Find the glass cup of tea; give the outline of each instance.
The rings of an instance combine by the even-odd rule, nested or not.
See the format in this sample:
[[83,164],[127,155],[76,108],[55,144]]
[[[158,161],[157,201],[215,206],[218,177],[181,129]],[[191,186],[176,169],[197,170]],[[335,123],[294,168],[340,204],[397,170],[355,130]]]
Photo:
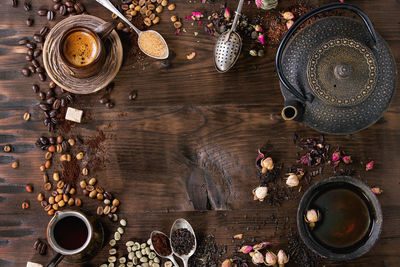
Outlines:
[[82,263],[87,261],[95,255],[102,246],[104,239],[104,233],[101,224],[93,218],[87,216],[79,211],[69,210],[67,211],[57,211],[49,223],[46,230],[48,243],[57,254],[48,265],[50,267],[57,266],[63,259],[65,256],[66,261],[72,263]]
[[106,55],[106,48],[104,41],[114,28],[114,24],[108,22],[99,26],[93,30],[83,26],[74,26],[64,31],[61,36],[58,47],[59,58],[61,63],[69,70],[70,75],[79,78],[87,78],[96,75],[104,66]]

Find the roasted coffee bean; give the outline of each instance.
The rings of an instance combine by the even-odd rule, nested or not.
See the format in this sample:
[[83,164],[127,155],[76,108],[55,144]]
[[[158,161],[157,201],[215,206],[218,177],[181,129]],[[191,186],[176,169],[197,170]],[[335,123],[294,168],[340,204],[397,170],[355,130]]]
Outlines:
[[50,89],[52,89],[56,88],[56,83],[54,81],[50,81],[49,86]]
[[46,75],[43,73],[39,73],[39,77],[40,81],[43,81],[41,82],[46,81]]
[[40,67],[38,67],[34,70],[36,70],[36,73],[44,73],[45,72],[44,68]]
[[74,6],[75,11],[79,14],[83,13],[85,10],[85,6],[84,8],[83,4],[79,3],[75,3]]
[[50,109],[49,105],[42,103],[40,104],[39,105],[40,109],[44,110],[42,111],[46,111],[50,110]]
[[53,10],[58,11],[59,11],[59,10],[61,6],[61,4],[59,3],[57,3],[53,5]]
[[74,6],[74,2],[72,1],[68,1],[64,4],[68,7],[73,7]]
[[74,96],[72,94],[68,94],[66,95],[66,99],[69,103],[73,103],[74,99]]
[[65,5],[61,4],[59,9],[59,13],[61,16],[65,16],[67,12],[67,7]]
[[75,198],[75,206],[79,206],[77,207],[81,206],[82,202],[81,199],[77,198]]
[[37,12],[38,15],[41,16],[46,16],[47,14],[47,9],[39,9]]
[[39,246],[39,247],[38,251],[40,255],[45,255],[47,251],[47,244],[43,243]]
[[131,92],[128,97],[130,101],[131,100],[136,100],[137,96],[137,91],[135,90]]
[[33,36],[33,40],[38,43],[42,43],[43,41],[43,36],[39,34],[34,34]]
[[24,5],[24,10],[27,12],[31,10],[31,4],[29,2],[25,2]]
[[56,96],[55,95],[53,90],[51,89],[46,92],[46,97],[48,98]]
[[27,51],[27,55],[33,56],[34,52],[34,50],[32,49],[28,49]]
[[46,94],[43,92],[39,92],[39,97],[41,100],[45,100],[46,98]]
[[33,58],[34,57],[30,55],[26,55],[25,57],[26,61],[31,61]]
[[56,143],[56,138],[54,137],[49,137],[49,141],[51,145],[55,145]]
[[18,41],[18,44],[21,45],[25,45],[29,42],[28,41],[27,39],[22,39]]
[[55,102],[56,98],[54,97],[49,97],[48,99],[47,97],[46,103],[50,105],[51,105]]
[[115,83],[114,82],[110,82],[106,87],[105,90],[107,94],[110,94],[114,88],[115,87]]
[[70,183],[69,185],[68,183],[65,187],[64,192],[64,194],[66,194],[70,193],[71,187]]
[[31,62],[32,64],[35,68],[40,66],[39,62],[35,59],[34,58]]
[[76,13],[74,7],[67,7],[67,12],[71,14],[69,15],[72,15]]
[[50,124],[51,120],[50,118],[47,118],[43,120],[43,123],[46,127]]
[[45,26],[41,28],[39,32],[40,34],[40,35],[44,36],[47,35],[48,31],[49,33],[49,28],[46,26]]
[[67,152],[69,148],[69,145],[67,141],[65,140],[61,143],[62,147],[62,150],[65,152]]
[[60,102],[61,100],[61,107],[65,107],[67,105],[67,101],[63,98],[61,98]]
[[43,208],[47,206],[48,204],[48,202],[44,200],[40,202],[40,204]]
[[41,136],[39,139],[42,144],[44,145],[48,145],[49,143],[49,139],[46,137],[45,136]]
[[104,197],[109,200],[113,199],[112,198],[112,194],[106,191],[106,192],[103,193]]
[[112,102],[107,102],[105,105],[106,107],[110,109],[114,107],[116,105]]
[[85,188],[86,190],[90,192],[95,190],[95,187],[92,185],[87,185]]
[[34,21],[33,19],[29,18],[28,18],[25,23],[26,23],[27,26],[30,27],[33,25]]
[[31,71],[27,68],[23,68],[21,71],[22,75],[25,75],[23,76],[27,77],[31,75]]
[[109,102],[109,99],[106,97],[104,96],[100,98],[99,102],[102,104],[107,104],[105,103]]
[[55,198],[58,194],[59,193],[55,190],[53,191],[52,191],[51,195],[53,198],[50,197],[49,199],[49,203],[52,204],[54,204]]
[[54,11],[49,10],[48,12],[47,10],[47,20],[50,21],[54,20],[55,15]]
[[35,73],[36,72],[36,68],[34,66],[30,65],[29,67],[28,65],[28,69],[29,69],[31,73]]
[[58,119],[56,117],[52,117],[54,118],[51,118],[51,122],[55,125],[56,124],[58,124]]
[[52,110],[48,113],[50,118],[55,118],[57,115],[57,110]]
[[[26,45],[27,48],[34,50],[36,48],[36,44],[32,42],[28,42]],[[33,56],[33,52],[32,50],[32,54]]]
[[40,56],[42,51],[39,49],[37,50],[35,50],[33,54],[33,58],[34,57],[36,58]]
[[62,1],[60,0],[51,0],[54,2],[52,3],[58,3]]
[[97,215],[102,216],[104,211],[103,207],[101,206],[100,205],[97,209]]
[[61,104],[61,103],[60,99],[56,99],[53,104],[53,109],[55,109],[56,110],[60,108]]
[[12,7],[16,8],[18,5],[18,1],[16,0],[12,0],[11,3]]

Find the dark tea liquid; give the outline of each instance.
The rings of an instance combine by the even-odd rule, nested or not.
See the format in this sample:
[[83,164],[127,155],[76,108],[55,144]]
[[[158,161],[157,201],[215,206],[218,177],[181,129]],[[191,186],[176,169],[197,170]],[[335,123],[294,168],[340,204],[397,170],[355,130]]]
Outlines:
[[336,250],[351,248],[361,243],[363,239],[367,236],[372,226],[372,222],[368,206],[368,203],[364,196],[357,192],[357,191],[345,188],[333,188],[327,190],[319,195],[312,201],[311,206],[319,210],[321,214],[321,220],[317,223],[315,227],[311,232],[315,239],[323,246]]
[[59,246],[67,250],[74,250],[79,248],[83,246],[86,241],[88,237],[88,230],[86,225],[80,218],[73,216],[69,216],[64,218],[57,222],[54,228],[54,236],[56,241]]

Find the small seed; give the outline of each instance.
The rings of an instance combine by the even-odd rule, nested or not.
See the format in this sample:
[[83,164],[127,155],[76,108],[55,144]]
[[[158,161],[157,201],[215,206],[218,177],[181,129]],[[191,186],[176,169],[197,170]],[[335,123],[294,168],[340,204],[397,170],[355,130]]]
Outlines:
[[109,241],[109,245],[112,247],[116,245],[116,240],[112,239]]
[[55,198],[52,196],[50,196],[48,200],[49,204],[54,204],[55,202]]
[[33,188],[32,185],[26,185],[25,189],[26,189],[27,192],[33,192]]
[[7,153],[11,151],[11,146],[10,145],[6,145],[3,147],[3,151]]
[[94,186],[90,185],[87,185],[85,188],[86,190],[90,192],[95,190]]
[[44,195],[41,193],[40,192],[37,196],[37,200],[39,201],[43,201],[44,199]]
[[57,202],[60,202],[61,201],[63,196],[61,195],[56,195],[54,199],[56,203]]
[[151,18],[146,18],[145,17],[144,22],[146,26],[151,26],[152,24],[151,20],[149,19]]
[[82,203],[81,199],[77,198],[75,200],[75,205],[79,207],[83,204]]
[[56,151],[57,153],[61,153],[62,151],[62,145],[61,144],[57,144],[56,147]]
[[109,254],[111,255],[115,255],[117,252],[118,251],[114,248],[113,248],[109,250]]
[[104,199],[104,201],[103,201],[105,205],[108,205],[112,202],[108,199]]
[[157,13],[161,13],[163,10],[163,6],[162,5],[158,5],[155,10],[156,10]]
[[58,172],[54,172],[56,173],[53,173],[53,180],[55,181],[59,181],[60,179],[59,173]]
[[109,214],[111,210],[110,205],[109,207],[108,205],[104,207],[104,214],[107,215]]
[[97,181],[96,178],[95,179],[94,177],[90,179],[88,183],[90,185],[95,185]]
[[124,229],[122,227],[118,227],[117,230],[122,236],[124,233]]
[[47,182],[49,183],[45,183],[44,185],[44,189],[47,191],[50,191],[52,187],[51,184],[52,183]]
[[30,119],[30,115],[31,117],[30,113],[26,112],[25,114],[24,112],[23,118],[25,121],[29,121]]
[[25,201],[26,202],[23,202],[21,206],[22,206],[22,209],[28,209],[29,207],[29,203]]
[[119,232],[115,232],[114,234],[114,238],[117,242],[118,241],[121,239],[121,234]]
[[83,159],[83,152],[79,152],[76,156],[76,159],[80,160]]
[[[122,226],[126,226],[127,224],[126,220],[125,219],[121,219],[120,222],[120,223]],[[132,243],[132,245],[133,245],[133,244]]]
[[69,196],[67,194],[63,194],[63,199],[66,204],[69,200]]
[[98,192],[96,198],[99,200],[103,200],[104,198],[103,194],[99,193]]
[[126,263],[126,258],[125,257],[121,257],[119,260],[120,263],[122,264]]
[[88,174],[88,169],[87,168],[83,168],[82,170],[82,174],[85,176],[89,175]]
[[152,21],[153,24],[155,24],[159,23],[160,19],[159,17],[155,17]]
[[116,222],[117,220],[118,222],[118,215],[116,214],[112,214],[112,221]]
[[108,262],[113,263],[117,261],[115,260],[117,260],[115,256],[111,256],[108,258]]

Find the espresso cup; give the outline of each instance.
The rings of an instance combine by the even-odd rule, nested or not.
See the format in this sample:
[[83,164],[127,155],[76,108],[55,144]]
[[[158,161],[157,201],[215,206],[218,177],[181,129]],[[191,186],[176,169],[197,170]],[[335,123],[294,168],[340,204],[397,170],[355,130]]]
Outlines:
[[114,27],[113,23],[108,22],[101,25],[94,30],[88,28],[83,26],[75,26],[68,29],[63,32],[58,46],[59,59],[68,69],[71,75],[78,78],[85,78],[93,76],[99,73],[105,62],[106,48],[104,44],[104,40],[112,31]]
[[93,257],[102,245],[104,237],[103,230],[100,223],[78,211],[68,210],[70,211],[57,211],[49,223],[47,229],[47,239],[50,246],[57,254],[47,266],[52,267],[57,266],[66,256],[66,261],[77,263],[82,263]]

